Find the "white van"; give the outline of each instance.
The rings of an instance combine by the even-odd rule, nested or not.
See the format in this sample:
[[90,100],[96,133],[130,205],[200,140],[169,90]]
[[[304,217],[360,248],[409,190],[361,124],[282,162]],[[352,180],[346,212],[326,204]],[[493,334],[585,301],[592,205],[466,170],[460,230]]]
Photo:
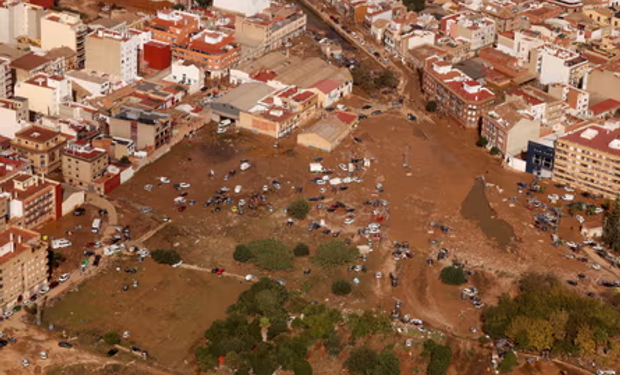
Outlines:
[[98,233],[100,229],[101,225],[101,219],[99,218],[97,218],[93,220],[92,225],[92,233]]

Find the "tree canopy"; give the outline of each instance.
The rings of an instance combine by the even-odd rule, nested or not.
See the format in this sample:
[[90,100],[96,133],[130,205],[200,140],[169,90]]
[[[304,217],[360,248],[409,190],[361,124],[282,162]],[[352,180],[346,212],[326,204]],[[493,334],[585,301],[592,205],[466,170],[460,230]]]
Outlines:
[[368,375],[372,374],[383,375],[400,375],[400,364],[398,358],[389,350],[383,350],[380,354],[366,346],[353,349],[345,362],[345,366],[349,371],[351,373],[357,375]]
[[301,220],[305,219],[310,211],[311,208],[309,204],[304,198],[299,198],[295,200],[288,206],[287,211],[288,215],[296,219]]
[[316,254],[313,258],[314,263],[322,267],[327,267],[349,263],[356,259],[360,252],[355,248],[348,245],[344,242],[335,240],[333,241],[321,244],[318,248]]
[[252,262],[259,267],[268,270],[284,270],[291,269],[293,265],[293,254],[290,248],[280,241],[273,239],[263,239],[250,242],[246,244],[238,245],[233,253],[233,258],[238,261],[243,262]]
[[616,201],[608,212],[606,213],[604,222],[603,229],[602,241],[608,246],[616,253],[620,253],[620,202]]
[[152,251],[151,256],[154,261],[161,264],[165,264],[172,265],[180,262],[181,258],[177,251],[173,249],[159,249]]

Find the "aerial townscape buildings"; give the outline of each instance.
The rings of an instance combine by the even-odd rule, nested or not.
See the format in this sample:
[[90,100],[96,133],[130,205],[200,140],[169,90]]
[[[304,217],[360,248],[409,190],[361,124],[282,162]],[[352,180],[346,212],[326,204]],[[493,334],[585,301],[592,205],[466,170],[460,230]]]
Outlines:
[[[348,190],[340,179],[333,183],[318,162],[341,152],[353,160],[337,166],[350,177],[383,155],[357,157],[346,142],[367,146],[375,141],[363,125],[383,115],[382,132],[398,132],[392,121],[398,116],[413,126],[427,124],[478,140],[476,150],[503,168],[537,181],[547,179],[553,184],[611,200],[620,197],[620,1],[614,0],[294,0],[137,1],[98,5],[94,16],[48,0],[0,0],[0,297],[0,312],[8,317],[21,302],[49,292],[54,262],[52,240],[43,234],[42,227],[77,212],[81,205],[102,201],[120,187],[131,185],[137,173],[152,173],[149,166],[166,158],[174,147],[196,146],[197,134],[209,134],[215,141],[183,161],[189,165],[214,154],[229,161],[235,153],[231,139],[260,140],[277,156],[283,143],[303,153],[313,153],[315,171],[326,174],[310,182],[325,186],[313,201],[322,201],[328,193]],[[409,145],[402,153],[402,165],[415,177],[411,164]],[[280,170],[263,191],[281,188]],[[370,201],[373,219],[388,201]],[[156,183],[144,185],[144,192],[171,181],[158,175]],[[341,201],[331,204],[318,203],[311,208],[337,210]],[[385,177],[380,176],[374,189],[381,194]],[[215,172],[208,167],[204,178],[214,179]],[[289,189],[302,193],[304,188],[290,185]],[[93,224],[93,233],[99,234],[99,224]],[[280,154],[295,154],[288,149]]]

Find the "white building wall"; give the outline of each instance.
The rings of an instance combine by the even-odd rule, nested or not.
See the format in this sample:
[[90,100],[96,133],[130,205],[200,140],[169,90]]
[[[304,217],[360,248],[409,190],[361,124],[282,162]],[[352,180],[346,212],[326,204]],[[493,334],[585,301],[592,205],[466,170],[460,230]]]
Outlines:
[[17,111],[11,109],[0,107],[0,135],[13,139],[16,133],[29,125],[30,124],[24,121],[22,122],[19,121]]
[[542,61],[540,75],[540,80],[541,84],[545,85],[553,83],[558,83],[569,84],[570,73],[570,69],[564,65],[564,60],[559,58],[544,51],[542,51]]
[[71,193],[62,203],[62,216],[66,215],[72,212],[76,208],[84,204],[85,202],[85,192],[81,190],[76,190]]
[[185,85],[189,85],[189,94],[191,95],[201,90],[204,86],[205,75],[203,70],[193,65],[184,65],[182,61],[178,60],[172,63],[171,74],[163,80],[179,83]]
[[220,9],[238,13],[240,13],[246,16],[250,16],[260,12],[270,6],[270,0],[213,0],[213,6]]

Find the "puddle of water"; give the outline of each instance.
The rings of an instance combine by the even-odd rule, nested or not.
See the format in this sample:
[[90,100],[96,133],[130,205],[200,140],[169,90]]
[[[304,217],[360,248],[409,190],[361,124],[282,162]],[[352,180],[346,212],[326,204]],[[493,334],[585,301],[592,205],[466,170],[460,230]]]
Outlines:
[[479,226],[488,239],[497,243],[503,250],[507,250],[511,244],[515,234],[513,227],[506,221],[498,218],[496,213],[492,208],[489,203],[484,190],[484,185],[482,181],[477,180],[468,194],[462,203],[461,208],[461,215],[468,220],[475,221]]

